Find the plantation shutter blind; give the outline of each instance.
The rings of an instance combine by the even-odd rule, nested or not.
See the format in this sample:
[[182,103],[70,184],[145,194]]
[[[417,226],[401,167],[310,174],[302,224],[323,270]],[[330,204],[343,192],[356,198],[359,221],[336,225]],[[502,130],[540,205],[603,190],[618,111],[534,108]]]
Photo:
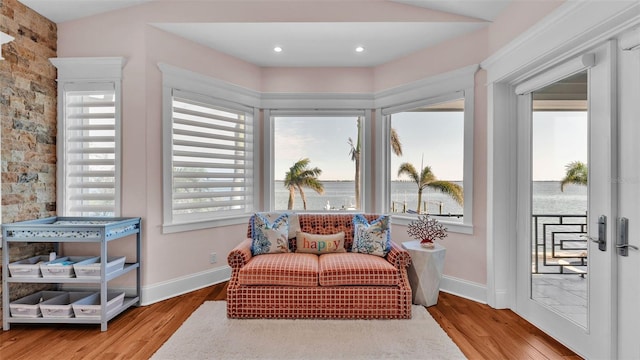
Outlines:
[[245,213],[253,208],[253,161],[252,157],[253,151],[253,108],[234,103],[173,89],[172,96],[172,222],[176,223],[221,218]]
[[68,216],[116,216],[119,203],[118,181],[119,177],[119,155],[118,144],[119,130],[116,94],[114,83],[106,83],[74,84],[65,84],[64,105],[64,121],[63,134],[58,134],[64,138],[64,177],[65,181],[64,196],[64,213]]

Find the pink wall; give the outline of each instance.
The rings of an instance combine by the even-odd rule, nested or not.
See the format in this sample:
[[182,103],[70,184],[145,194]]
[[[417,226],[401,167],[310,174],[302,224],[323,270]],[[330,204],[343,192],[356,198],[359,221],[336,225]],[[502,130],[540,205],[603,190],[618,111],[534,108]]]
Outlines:
[[261,91],[271,93],[372,93],[374,88],[374,83],[373,68],[357,68],[262,68],[262,86]]
[[487,45],[487,30],[485,28],[480,30],[417,52],[408,56],[379,66],[375,68],[375,90],[379,91],[395,87],[420,79],[444,73],[474,64],[478,64],[488,56]]
[[[120,12],[62,24],[59,28],[59,57],[76,57],[125,56],[128,60],[123,70],[122,145],[123,149],[122,164],[122,216],[141,216],[143,220],[143,243],[142,284],[147,286],[226,265],[226,255],[240,239],[235,235],[245,233],[243,226],[196,231],[174,234],[162,234],[162,118],[161,107],[162,81],[157,62],[163,62],[252,89],[259,89],[261,78],[260,68],[229,56],[184,40],[138,21],[136,13]],[[209,264],[209,255],[212,251],[218,253],[219,262],[215,265]],[[113,22],[119,24],[112,32],[104,32]]]
[[567,0],[548,0],[544,1],[515,1],[506,8],[497,18],[493,24],[489,27],[488,50],[490,54],[495,52],[515,38],[515,37],[528,29],[565,2]]
[[[245,225],[162,235],[162,149],[161,74],[156,63],[163,62],[255,90],[265,92],[353,93],[370,94],[480,62],[555,7],[550,4],[535,6],[513,2],[506,15],[487,28],[374,68],[261,68],[161,31],[147,24],[156,21],[378,21],[382,10],[399,20],[417,20],[435,17],[454,19],[450,16],[398,4],[372,1],[364,6],[358,2],[309,3],[305,2],[224,2],[192,2],[178,13],[165,2],[152,2],[145,5],[58,25],[58,57],[91,56],[126,56],[123,82],[123,216],[143,216],[144,232],[143,286],[149,286],[185,277],[225,265],[226,253],[245,236]],[[486,284],[486,148],[486,74],[482,71],[476,75],[474,142],[474,235],[451,234],[442,242],[447,248],[445,275],[480,284]],[[395,227],[394,232],[398,242],[408,240],[406,229]],[[218,252],[219,264],[209,265],[208,254],[213,251]],[[336,7],[350,11],[335,11]]]

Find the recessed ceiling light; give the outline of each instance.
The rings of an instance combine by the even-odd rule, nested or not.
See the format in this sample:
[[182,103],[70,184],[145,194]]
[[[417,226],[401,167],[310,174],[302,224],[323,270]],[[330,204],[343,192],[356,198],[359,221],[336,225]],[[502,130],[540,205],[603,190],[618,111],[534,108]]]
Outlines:
[[283,51],[282,47],[278,46],[275,46],[273,50],[278,53]]
[[355,51],[361,53],[359,52],[363,52],[365,49],[363,48],[365,47],[359,46],[355,48]]

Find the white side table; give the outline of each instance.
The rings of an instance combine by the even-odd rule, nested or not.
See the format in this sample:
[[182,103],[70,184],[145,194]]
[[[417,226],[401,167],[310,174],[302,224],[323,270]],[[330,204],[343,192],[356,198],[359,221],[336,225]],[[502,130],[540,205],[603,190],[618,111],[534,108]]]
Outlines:
[[434,249],[427,249],[422,247],[419,241],[402,242],[402,247],[408,251],[411,257],[411,264],[408,270],[408,275],[410,284],[413,294],[413,303],[426,306],[431,306],[437,304],[438,297],[445,259],[446,248],[436,243]]

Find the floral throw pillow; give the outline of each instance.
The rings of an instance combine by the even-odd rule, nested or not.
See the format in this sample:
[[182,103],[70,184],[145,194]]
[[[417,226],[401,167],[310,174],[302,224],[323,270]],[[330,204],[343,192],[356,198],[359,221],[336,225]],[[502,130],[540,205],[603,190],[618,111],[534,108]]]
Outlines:
[[[288,238],[291,239],[296,238],[298,231],[301,231],[298,214],[291,212],[285,212],[288,216],[289,231]],[[260,212],[259,214],[267,219],[271,222],[273,222],[284,213],[282,212]]]
[[369,223],[362,214],[355,215],[353,220],[354,226],[354,234],[352,252],[369,254],[383,257],[387,255],[391,248],[390,235],[390,216],[384,215]]
[[272,222],[262,215],[257,213],[253,217],[252,234],[253,233],[251,250],[253,256],[258,255],[272,253],[284,253],[289,252],[288,237],[289,231],[288,214],[283,214]]

